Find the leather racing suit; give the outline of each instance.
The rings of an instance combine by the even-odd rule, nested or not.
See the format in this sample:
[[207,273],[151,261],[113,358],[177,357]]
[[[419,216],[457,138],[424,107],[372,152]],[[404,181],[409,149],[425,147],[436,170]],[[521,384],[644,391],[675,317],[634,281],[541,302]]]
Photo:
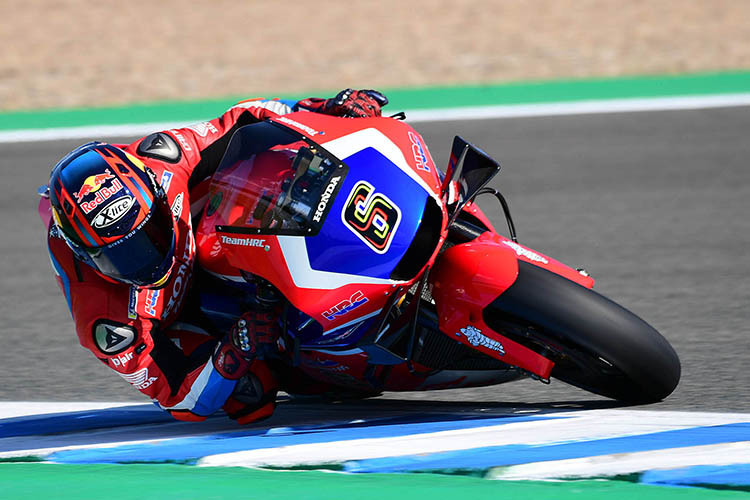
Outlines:
[[[121,148],[145,162],[161,182],[177,222],[174,266],[166,284],[159,289],[139,288],[109,279],[85,264],[79,262],[52,225],[48,235],[48,247],[58,283],[66,298],[73,317],[80,344],[159,406],[181,420],[202,420],[221,408],[242,423],[268,416],[274,411],[275,387],[268,398],[242,412],[243,399],[231,396],[242,381],[226,379],[215,369],[212,354],[218,339],[194,324],[179,321],[193,277],[193,266],[196,254],[191,216],[198,216],[205,201],[208,181],[217,168],[232,135],[236,128],[295,110],[295,102],[259,99],[241,102],[216,119],[186,127],[154,133]],[[273,384],[268,368],[256,359],[254,369],[265,385]]]

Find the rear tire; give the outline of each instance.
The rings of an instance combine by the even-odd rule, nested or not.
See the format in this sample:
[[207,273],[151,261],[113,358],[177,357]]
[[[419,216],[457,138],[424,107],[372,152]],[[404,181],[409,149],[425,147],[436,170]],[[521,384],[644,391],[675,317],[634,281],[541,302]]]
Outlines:
[[666,339],[639,317],[605,297],[556,274],[534,265],[519,260],[519,276],[511,287],[484,310],[484,320],[492,329],[542,354],[556,363],[550,376],[588,391],[629,403],[650,403],[658,401],[671,394],[679,382],[681,370],[678,356]]

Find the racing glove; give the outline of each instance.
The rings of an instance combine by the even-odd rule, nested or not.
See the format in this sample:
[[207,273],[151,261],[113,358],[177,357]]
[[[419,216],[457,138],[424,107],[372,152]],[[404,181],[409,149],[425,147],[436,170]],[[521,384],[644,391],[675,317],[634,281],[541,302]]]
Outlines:
[[235,380],[242,378],[250,369],[252,362],[257,359],[263,359],[267,353],[273,349],[279,336],[279,328],[272,315],[268,313],[251,311],[243,314],[226,335],[216,346],[213,356],[213,364],[218,373],[226,379]]
[[297,104],[297,108],[330,115],[345,117],[357,117],[364,118],[381,116],[381,108],[388,104],[388,99],[381,92],[374,90],[355,90],[348,88],[338,93],[335,97],[328,99],[317,98],[313,97],[301,100]]

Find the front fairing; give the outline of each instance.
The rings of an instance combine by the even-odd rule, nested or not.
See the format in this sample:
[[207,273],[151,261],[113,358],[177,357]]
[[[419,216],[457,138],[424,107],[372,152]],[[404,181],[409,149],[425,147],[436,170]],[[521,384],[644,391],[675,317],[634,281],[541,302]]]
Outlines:
[[[344,119],[309,113],[297,113],[277,118],[277,123],[266,122],[241,128],[232,139],[227,155],[215,175],[209,193],[208,205],[199,228],[199,263],[212,272],[234,280],[241,279],[242,271],[262,277],[272,283],[301,315],[301,322],[312,317],[320,327],[307,329],[311,342],[318,336],[329,343],[328,332],[348,328],[379,314],[394,294],[414,282],[436,254],[448,221],[440,197],[440,181],[433,163],[419,136],[407,125],[392,119]],[[253,177],[252,169],[240,165],[248,156],[281,146],[314,149],[331,163],[332,173],[321,183],[314,199],[292,225],[263,226],[253,215],[253,207],[248,206],[258,195],[244,196]]]

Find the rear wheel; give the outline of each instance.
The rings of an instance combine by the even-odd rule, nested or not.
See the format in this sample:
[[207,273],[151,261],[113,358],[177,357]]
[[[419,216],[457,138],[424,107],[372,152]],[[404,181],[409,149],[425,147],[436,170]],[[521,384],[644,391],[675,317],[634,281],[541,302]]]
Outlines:
[[484,310],[484,320],[492,329],[530,348],[555,362],[551,376],[588,391],[622,401],[634,403],[647,403],[659,401],[671,394],[679,381],[681,369],[678,357],[671,345],[652,327],[636,315],[601,295],[540,267],[520,261],[518,278],[510,288]]

